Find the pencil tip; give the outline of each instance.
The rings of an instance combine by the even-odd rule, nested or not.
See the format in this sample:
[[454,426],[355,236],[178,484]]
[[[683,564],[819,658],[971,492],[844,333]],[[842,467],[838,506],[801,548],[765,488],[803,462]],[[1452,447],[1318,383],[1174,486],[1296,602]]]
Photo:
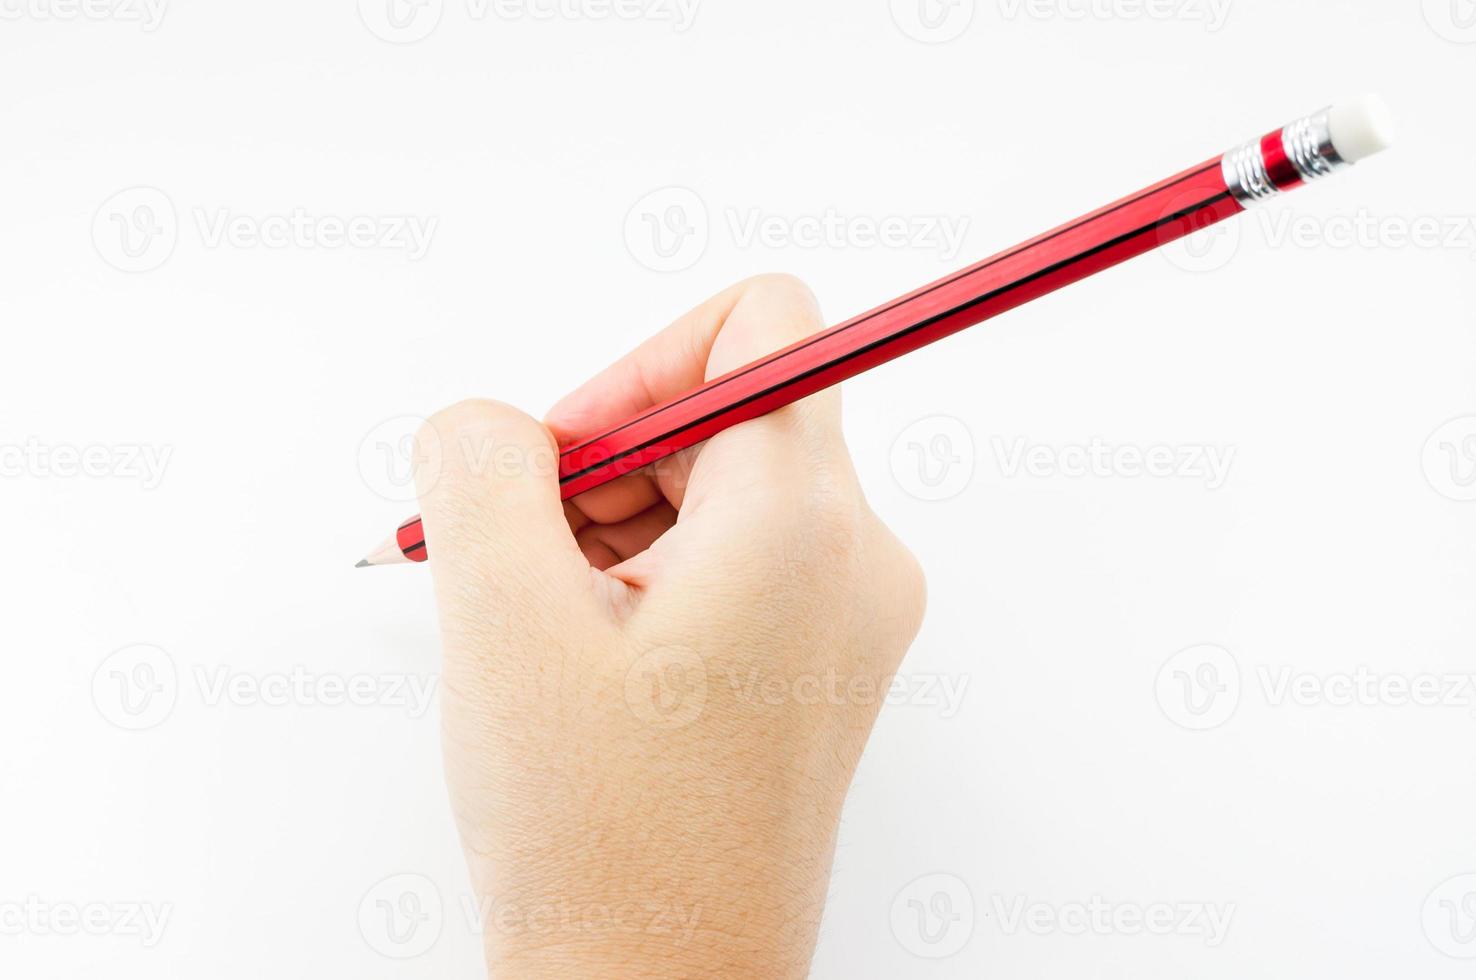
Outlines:
[[411,559],[407,558],[400,547],[396,536],[391,536],[369,554],[355,566],[359,568],[371,566],[385,566],[409,562]]

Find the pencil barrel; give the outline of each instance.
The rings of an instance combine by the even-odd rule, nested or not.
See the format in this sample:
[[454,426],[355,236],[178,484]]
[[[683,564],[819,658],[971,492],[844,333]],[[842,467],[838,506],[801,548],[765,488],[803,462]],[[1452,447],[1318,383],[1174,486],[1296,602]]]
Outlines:
[[[562,448],[559,463],[561,497],[567,499],[701,442],[731,426],[762,415],[933,342],[1230,217],[1259,202],[1335,172],[1390,145],[1393,129],[1384,104],[1370,98],[1320,111],[1231,151],[716,379],[595,436]],[[419,517],[401,524],[395,542],[408,560],[424,561],[428,554]]]

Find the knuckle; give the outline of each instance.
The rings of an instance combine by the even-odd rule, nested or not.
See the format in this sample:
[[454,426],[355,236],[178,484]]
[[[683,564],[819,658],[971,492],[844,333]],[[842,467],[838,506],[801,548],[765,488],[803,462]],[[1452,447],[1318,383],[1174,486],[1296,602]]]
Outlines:
[[794,296],[813,300],[813,293],[805,282],[797,276],[786,272],[766,272],[754,276],[747,280],[747,286],[751,290],[778,295]]
[[488,399],[465,399],[437,412],[422,426],[417,438],[417,446],[426,452],[443,453],[452,469],[478,470],[497,463],[520,473],[546,461],[546,457],[557,452],[553,437],[541,423],[512,406]]
[[927,585],[925,573],[915,554],[887,528],[878,521],[878,527],[883,537],[883,543],[879,550],[883,581],[887,583],[890,600],[887,604],[896,627],[897,634],[904,644],[910,644],[921,628],[927,605]]
[[819,320],[819,304],[813,291],[803,280],[792,274],[781,272],[771,272],[756,275],[745,282],[745,290],[764,300],[779,303],[799,309],[814,319]]
[[504,403],[488,399],[464,399],[438,411],[429,419],[423,431],[428,428],[443,440],[456,434],[470,432],[501,436],[511,441],[534,441],[539,437],[532,434],[543,431],[541,425],[521,411]]
[[910,625],[909,633],[915,635],[920,628],[927,608],[927,585],[926,574],[921,564],[910,549],[898,542],[899,580],[901,584],[900,595],[903,602],[904,613]]
[[464,399],[436,411],[428,420],[425,427],[440,435],[474,424],[496,410],[497,403],[482,399]]
[[439,455],[445,446],[452,444],[465,433],[480,428],[495,411],[495,403],[477,399],[465,399],[439,410],[430,416],[420,427],[416,435],[416,446],[422,455],[434,452]]

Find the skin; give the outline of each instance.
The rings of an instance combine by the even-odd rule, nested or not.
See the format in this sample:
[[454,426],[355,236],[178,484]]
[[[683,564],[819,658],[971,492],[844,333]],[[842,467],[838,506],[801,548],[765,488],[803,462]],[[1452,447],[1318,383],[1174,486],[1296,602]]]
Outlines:
[[560,504],[554,447],[647,408],[822,328],[813,294],[792,277],[764,276],[731,287],[687,314],[561,401],[543,423],[499,402],[465,401],[434,416],[420,440],[440,461],[418,474],[444,649],[442,693],[447,784],[474,886],[487,914],[484,931],[489,976],[528,978],[804,977],[807,973],[823,908],[842,803],[891,677],[920,625],[926,594],[918,563],[867,507],[841,434],[839,391],[831,390],[722,432],[705,444]]

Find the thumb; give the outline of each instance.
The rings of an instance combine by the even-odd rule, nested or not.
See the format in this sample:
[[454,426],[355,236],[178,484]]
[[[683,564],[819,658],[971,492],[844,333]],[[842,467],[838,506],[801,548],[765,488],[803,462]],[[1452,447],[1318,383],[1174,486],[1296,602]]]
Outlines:
[[489,400],[467,400],[436,413],[417,434],[417,486],[443,629],[450,638],[464,627],[482,627],[481,641],[485,642],[487,624],[526,628],[542,635],[549,616],[561,616],[582,596],[591,594],[589,569],[570,532],[561,505],[557,472],[558,454],[553,438],[540,422],[509,406]]
[[[854,478],[842,433],[840,390],[832,387],[712,436],[693,462],[688,491],[694,509],[717,496],[741,496],[759,487],[797,489],[823,484],[849,484]],[[706,379],[711,380],[803,340],[824,328],[814,294],[799,280],[786,276],[766,276],[750,281],[715,337],[706,362]]]

